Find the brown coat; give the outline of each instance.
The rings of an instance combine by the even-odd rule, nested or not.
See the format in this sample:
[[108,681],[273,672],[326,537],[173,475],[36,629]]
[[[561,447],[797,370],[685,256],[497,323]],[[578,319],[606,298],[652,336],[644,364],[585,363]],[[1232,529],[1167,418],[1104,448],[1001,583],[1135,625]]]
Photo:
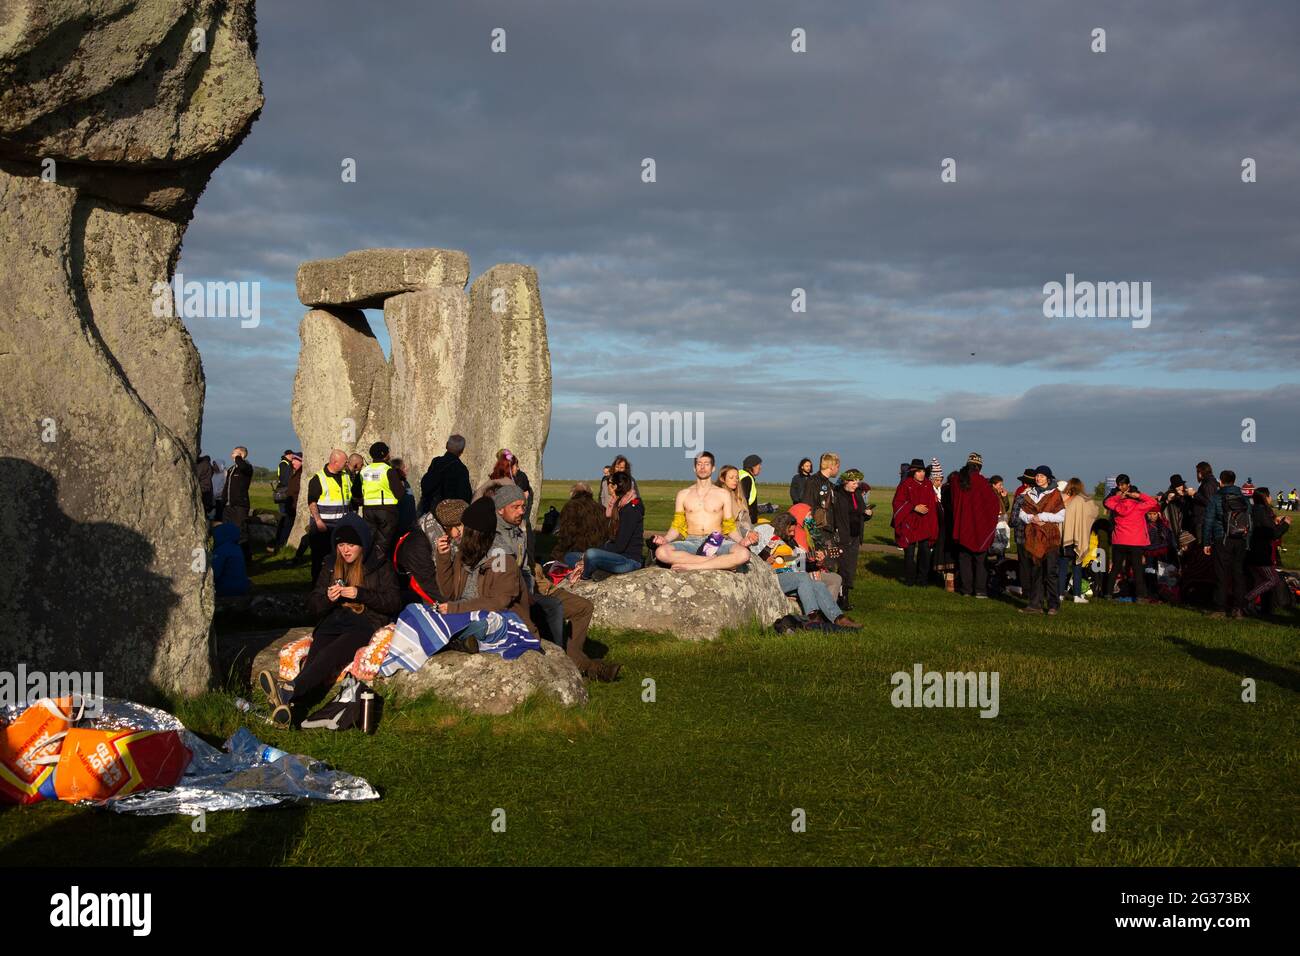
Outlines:
[[513,556],[504,553],[491,555],[479,568],[478,595],[465,601],[456,599],[465,591],[470,569],[450,554],[440,553],[435,548],[434,553],[437,583],[440,593],[447,597],[448,613],[458,613],[479,610],[503,612],[507,610],[518,615],[536,636],[538,632],[531,618],[531,600],[523,577]]

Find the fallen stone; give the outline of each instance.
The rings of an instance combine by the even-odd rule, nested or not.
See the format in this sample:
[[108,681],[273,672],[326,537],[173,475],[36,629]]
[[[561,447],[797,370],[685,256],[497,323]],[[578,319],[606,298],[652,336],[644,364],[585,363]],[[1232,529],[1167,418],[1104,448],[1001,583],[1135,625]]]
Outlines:
[[529,652],[509,662],[491,653],[467,654],[445,651],[434,655],[416,672],[402,672],[378,683],[377,690],[391,692],[398,698],[409,698],[431,693],[439,699],[475,713],[500,715],[509,713],[535,694],[540,693],[564,706],[586,703],[589,696],[577,667],[560,646],[542,640],[542,653]]
[[790,611],[773,571],[763,561],[751,560],[743,572],[720,570],[677,572],[664,568],[652,567],[595,581],[566,584],[566,588],[593,602],[595,606],[593,626],[599,628],[667,633],[686,640],[714,640],[727,628],[738,628],[754,623],[767,627]]
[[300,301],[310,307],[382,308],[389,297],[403,293],[446,286],[463,290],[469,276],[469,259],[465,252],[432,248],[404,249],[379,248],[354,251],[337,258],[303,262],[297,272],[297,290]]
[[[542,653],[529,652],[514,660],[507,661],[494,654],[481,653],[472,655],[446,651],[434,655],[416,672],[403,671],[393,677],[376,681],[376,690],[395,699],[411,699],[428,694],[473,713],[500,715],[509,713],[535,694],[540,693],[566,707],[588,702],[588,693],[578,669],[563,650],[550,642],[542,641]],[[253,658],[250,673],[253,678],[264,668],[278,674],[279,649],[294,640],[311,634],[311,628],[298,627],[273,636],[259,634],[246,635],[248,646],[260,647]]]

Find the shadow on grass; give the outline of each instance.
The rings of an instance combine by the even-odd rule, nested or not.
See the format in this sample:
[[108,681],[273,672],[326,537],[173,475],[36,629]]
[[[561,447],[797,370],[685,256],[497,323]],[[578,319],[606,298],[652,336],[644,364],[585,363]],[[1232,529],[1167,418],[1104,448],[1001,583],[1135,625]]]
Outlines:
[[1211,648],[1171,635],[1165,635],[1164,639],[1200,662],[1218,667],[1239,676],[1265,680],[1281,688],[1300,694],[1300,672],[1270,663],[1248,654],[1223,648]]
[[[69,814],[0,848],[0,866],[167,866],[188,865],[227,866],[279,866],[289,857],[305,831],[307,806],[209,814],[205,820],[209,832],[193,832],[193,818],[174,815],[152,816],[119,816],[111,811],[88,808],[62,808]],[[8,812],[38,814],[44,809],[39,805],[12,809]],[[233,832],[214,833],[233,824]]]

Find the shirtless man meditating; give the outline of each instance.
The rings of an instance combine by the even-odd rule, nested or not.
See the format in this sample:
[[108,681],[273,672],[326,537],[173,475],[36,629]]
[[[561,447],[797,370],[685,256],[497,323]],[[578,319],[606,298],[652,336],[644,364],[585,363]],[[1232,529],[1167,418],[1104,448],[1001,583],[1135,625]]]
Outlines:
[[[655,558],[677,571],[738,568],[750,559],[749,538],[757,535],[742,536],[735,527],[735,495],[711,483],[715,462],[711,452],[703,451],[694,460],[696,483],[679,491],[675,500],[675,513],[672,527],[667,534],[654,536]],[[718,552],[710,556],[696,554],[707,538],[713,532],[721,532],[724,537]]]

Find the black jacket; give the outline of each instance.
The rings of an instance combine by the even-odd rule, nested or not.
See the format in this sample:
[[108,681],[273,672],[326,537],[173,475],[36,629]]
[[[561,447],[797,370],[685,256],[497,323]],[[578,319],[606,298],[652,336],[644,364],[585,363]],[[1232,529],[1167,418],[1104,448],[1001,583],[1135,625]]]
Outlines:
[[[366,606],[362,616],[376,629],[390,622],[402,609],[401,593],[397,578],[389,560],[382,550],[373,547],[373,537],[368,525],[356,514],[348,514],[342,518],[331,534],[331,552],[336,542],[338,530],[343,527],[350,527],[358,533],[363,545],[362,563],[365,585],[359,588],[355,601]],[[308,611],[319,622],[332,613],[353,614],[345,605],[346,601],[330,602],[327,591],[334,581],[335,559],[331,553],[326,559],[307,603]]]
[[804,494],[807,482],[809,481],[811,476],[805,476],[801,472],[797,472],[792,479],[790,485],[790,495],[792,504],[798,504],[804,501]]
[[[397,549],[396,559],[399,570],[410,575],[414,582],[424,594],[436,601],[446,600],[438,589],[433,546],[421,528],[416,526],[400,540],[400,545]],[[423,598],[416,590],[416,596]]]
[[1252,507],[1252,531],[1246,560],[1248,564],[1261,567],[1274,565],[1273,543],[1284,535],[1289,528],[1289,524],[1276,522],[1273,510],[1267,504],[1255,503]]
[[810,506],[817,525],[827,531],[836,532],[835,495],[836,484],[833,479],[827,478],[820,472],[815,472],[805,483],[801,502]]
[[602,544],[601,549],[618,554],[639,563],[643,563],[644,506],[639,499],[635,499],[620,509],[618,513],[619,522],[615,538]]
[[467,468],[458,456],[448,452],[433,459],[421,481],[421,493],[418,512],[423,514],[433,510],[442,500],[457,499],[470,502],[473,493]]
[[1209,476],[1200,483],[1194,498],[1192,506],[1193,522],[1192,532],[1196,535],[1198,542],[1204,544],[1203,533],[1204,516],[1211,500],[1219,489],[1219,484],[1213,476]]
[[222,501],[227,507],[250,508],[249,491],[253,475],[253,467],[243,457],[236,457],[226,471],[226,480],[222,495]]
[[842,484],[836,484],[834,491],[834,505],[836,520],[836,526],[839,530],[842,544],[861,540],[865,523],[865,510],[860,493],[849,493]]

